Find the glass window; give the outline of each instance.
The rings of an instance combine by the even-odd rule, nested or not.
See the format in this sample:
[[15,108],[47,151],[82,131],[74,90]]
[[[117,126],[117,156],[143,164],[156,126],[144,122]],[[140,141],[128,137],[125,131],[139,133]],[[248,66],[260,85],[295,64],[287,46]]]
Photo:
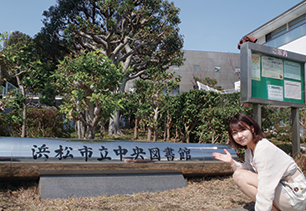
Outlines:
[[194,71],[199,71],[200,67],[199,65],[194,65]]
[[276,29],[270,33],[266,35],[266,41],[268,41],[277,37],[278,36],[279,36],[287,31],[287,29],[286,24]]
[[179,67],[177,65],[173,65],[173,70],[179,70]]
[[220,67],[216,67],[214,68],[215,72],[219,72],[220,71]]
[[289,30],[290,30],[302,24],[306,23],[306,14],[303,15],[297,18],[290,22],[289,23]]
[[176,89],[171,90],[170,95],[178,95],[179,93],[179,84]]

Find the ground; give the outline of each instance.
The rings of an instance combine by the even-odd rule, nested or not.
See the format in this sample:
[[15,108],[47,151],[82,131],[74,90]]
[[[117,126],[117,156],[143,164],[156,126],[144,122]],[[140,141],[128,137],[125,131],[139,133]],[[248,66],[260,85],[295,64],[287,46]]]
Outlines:
[[254,203],[242,194],[235,185],[231,176],[225,176],[223,177],[217,177],[187,178],[187,187],[168,191],[152,193],[141,193],[130,195],[103,196],[97,197],[74,198],[47,200],[40,200],[37,182],[0,183],[0,210],[87,210],[131,210],[129,211],[139,210],[205,210],[209,211],[227,209],[237,207],[252,206]]

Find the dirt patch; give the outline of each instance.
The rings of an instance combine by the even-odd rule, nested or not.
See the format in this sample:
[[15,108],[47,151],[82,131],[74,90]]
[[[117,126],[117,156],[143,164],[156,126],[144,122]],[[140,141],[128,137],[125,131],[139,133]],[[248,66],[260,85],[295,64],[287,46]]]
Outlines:
[[209,211],[248,206],[253,206],[254,203],[241,193],[235,185],[232,178],[228,176],[226,177],[186,178],[188,186],[184,188],[161,192],[151,193],[141,193],[130,195],[123,195],[107,196],[76,198],[47,200],[41,200],[37,191],[38,186],[38,182],[12,183],[0,183],[0,210],[132,210],[189,210],[207,210]]

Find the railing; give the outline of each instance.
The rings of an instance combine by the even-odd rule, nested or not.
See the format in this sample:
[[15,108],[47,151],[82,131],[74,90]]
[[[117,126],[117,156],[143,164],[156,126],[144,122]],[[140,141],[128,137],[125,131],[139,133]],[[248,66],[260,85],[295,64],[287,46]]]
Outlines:
[[12,84],[8,82],[6,82],[5,86],[1,86],[0,94],[1,98],[5,98],[9,92],[16,90],[16,94],[19,92],[21,92],[20,89],[19,89]]

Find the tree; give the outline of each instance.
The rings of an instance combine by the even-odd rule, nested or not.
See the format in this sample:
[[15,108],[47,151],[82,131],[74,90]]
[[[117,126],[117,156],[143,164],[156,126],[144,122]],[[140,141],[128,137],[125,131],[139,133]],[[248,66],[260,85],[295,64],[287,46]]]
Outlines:
[[26,124],[27,108],[29,104],[26,101],[26,95],[28,91],[34,92],[35,87],[40,84],[38,77],[40,73],[40,62],[36,60],[32,57],[33,45],[32,38],[28,35],[22,33],[18,31],[10,33],[5,33],[1,34],[1,41],[5,42],[0,55],[1,75],[1,79],[2,83],[5,81],[10,81],[19,88],[21,93],[16,93],[16,89],[14,92],[8,93],[8,96],[2,100],[2,104],[4,109],[11,108],[16,109],[23,108],[22,117],[21,119],[17,115],[14,120],[22,122],[22,132],[21,137],[26,137]]
[[[183,53],[181,49],[183,45],[183,40],[179,32],[178,24],[180,23],[179,15],[179,8],[175,7],[173,2],[158,0],[60,0],[56,6],[50,7],[48,11],[44,11],[43,15],[45,16],[44,22],[45,28],[52,32],[53,36],[62,36],[81,46],[85,49],[96,50],[110,59],[113,64],[122,66],[123,77],[120,89],[112,91],[124,92],[125,86],[127,81],[143,76],[149,68],[154,67],[160,71],[166,71],[170,65],[181,65],[183,60]],[[110,122],[109,130],[114,134],[121,133],[119,126],[119,109],[114,122]]]
[[79,54],[77,53],[72,53],[68,56],[58,65],[58,69],[54,75],[56,79],[56,84],[61,92],[66,94],[60,107],[61,111],[65,113],[67,118],[71,118],[76,121],[81,121],[83,125],[87,127],[87,132],[86,139],[95,139],[95,130],[100,120],[110,116],[120,104],[120,100],[118,96],[112,93],[112,90],[116,90],[120,84],[119,82],[121,77],[121,69],[116,67],[108,58],[97,51],[89,52],[84,51]]
[[139,92],[143,95],[144,99],[138,106],[138,111],[137,111],[145,122],[148,127],[148,141],[151,141],[151,137],[153,133],[153,142],[157,141],[157,135],[158,124],[161,114],[167,107],[167,99],[171,90],[177,87],[180,78],[174,75],[174,72],[162,72],[158,71],[154,68],[148,71],[150,75],[151,80],[147,80],[139,79],[134,82]]
[[[216,86],[217,82],[218,84],[217,79],[209,78],[211,77],[206,77],[203,79],[202,79],[198,77],[194,76],[193,78],[195,82],[194,84],[196,84],[196,82],[199,82],[210,87],[220,91],[224,89],[220,88],[222,87]],[[195,88],[198,85],[194,85]]]
[[184,126],[184,138],[187,143],[190,143],[190,136],[193,131],[197,125],[201,120],[202,116],[201,115],[201,111],[205,108],[214,107],[218,101],[219,94],[215,92],[209,92],[202,90],[198,90],[194,89],[196,90],[190,90],[189,92],[185,92],[180,95],[180,100],[182,104],[181,107],[182,108],[180,118],[179,116],[179,121],[181,121]]
[[181,100],[181,94],[178,95],[170,96],[169,95],[167,108],[164,114],[166,117],[166,140],[169,140],[171,135],[170,134],[170,129],[173,127],[171,126],[175,126],[175,142],[182,132],[182,125],[180,121],[179,121],[183,107],[183,103]]
[[54,36],[48,31],[45,29],[40,30],[42,31],[35,35],[33,40],[34,48],[31,56],[36,58],[34,59],[40,60],[42,64],[41,73],[38,77],[40,81],[40,86],[35,88],[40,95],[39,100],[41,104],[52,106],[59,110],[59,108],[56,103],[55,96],[59,94],[54,86],[54,78],[50,77],[50,75],[53,75],[56,70],[60,60],[63,60],[66,55],[73,51],[77,51],[76,47],[64,39],[59,39],[58,37]]
[[138,130],[140,125],[141,119],[141,117],[138,107],[144,103],[146,99],[143,92],[144,90],[140,88],[142,87],[137,87],[138,84],[140,85],[140,83],[135,83],[134,82],[134,86],[133,91],[127,92],[126,91],[125,96],[123,104],[124,105],[122,111],[123,115],[127,115],[134,119],[134,140],[137,140],[138,138]]

